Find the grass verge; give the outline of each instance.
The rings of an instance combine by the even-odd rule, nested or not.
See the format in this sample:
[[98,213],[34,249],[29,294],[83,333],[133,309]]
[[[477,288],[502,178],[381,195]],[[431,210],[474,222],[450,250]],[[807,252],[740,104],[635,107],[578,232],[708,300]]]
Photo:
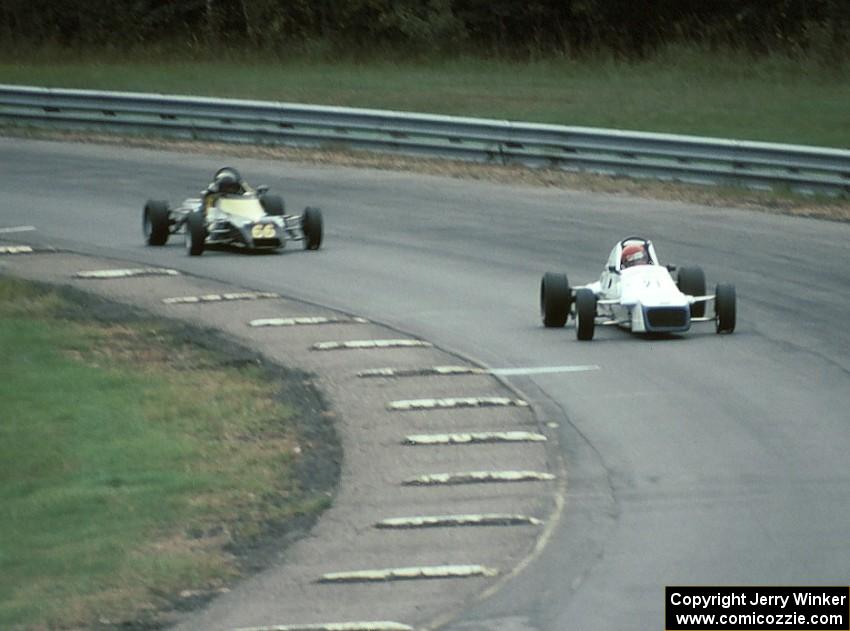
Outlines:
[[322,399],[305,375],[270,366],[259,357],[220,338],[214,333],[159,319],[86,294],[0,277],[0,344],[5,359],[0,368],[0,398],[3,402],[3,421],[0,425],[0,628],[50,628],[106,626],[152,629],[169,620],[168,611],[193,606],[222,590],[239,575],[262,564],[272,546],[306,527],[328,503],[338,475],[339,448]]
[[850,127],[846,123],[846,105],[850,100],[850,66],[827,67],[814,58],[775,55],[756,58],[729,51],[710,51],[680,44],[643,61],[622,61],[605,54],[582,59],[554,58],[523,62],[471,57],[447,58],[413,61],[324,59],[302,54],[231,53],[207,59],[178,51],[150,51],[133,55],[93,51],[43,50],[0,53],[0,82],[48,86],[220,96],[402,110],[551,123],[841,147],[850,147]]

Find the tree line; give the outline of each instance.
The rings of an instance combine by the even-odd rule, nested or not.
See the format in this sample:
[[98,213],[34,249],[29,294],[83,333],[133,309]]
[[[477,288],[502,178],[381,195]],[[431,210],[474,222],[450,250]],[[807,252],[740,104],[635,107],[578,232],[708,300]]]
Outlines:
[[603,50],[628,57],[644,56],[670,43],[694,43],[702,46],[738,48],[753,52],[804,52],[815,47],[845,54],[850,30],[850,0],[526,0],[284,0],[62,0],[4,0],[0,5],[0,35],[7,45],[57,45],[61,47],[103,47],[131,49],[149,44],[187,46],[214,52],[217,46],[284,51],[308,41],[328,42],[335,51],[365,52],[389,49],[417,54],[475,51],[487,54],[523,55],[580,54]]

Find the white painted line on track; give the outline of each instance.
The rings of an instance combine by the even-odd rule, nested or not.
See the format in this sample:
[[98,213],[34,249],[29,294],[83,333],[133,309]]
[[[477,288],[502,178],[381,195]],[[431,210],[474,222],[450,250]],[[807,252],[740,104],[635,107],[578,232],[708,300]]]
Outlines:
[[406,411],[463,408],[498,407],[529,407],[528,403],[524,400],[505,397],[456,397],[453,398],[401,400],[393,401],[388,404],[388,409],[394,411]]
[[241,628],[233,631],[414,631],[414,628],[408,625],[389,621],[361,621],[357,622],[340,622],[309,624],[294,624]]
[[362,378],[383,377],[401,377],[434,376],[473,375],[487,374],[487,370],[481,368],[458,366],[434,366],[434,367],[406,369],[381,368],[365,370],[357,373],[357,376]]
[[192,304],[214,302],[244,300],[250,300],[271,299],[280,298],[280,295],[274,292],[233,292],[235,293],[213,294],[209,294],[197,296],[188,296],[165,298],[161,301],[166,304]]
[[424,516],[389,518],[376,523],[375,527],[381,529],[407,529],[441,527],[492,526],[534,525],[539,526],[543,522],[537,518],[516,514],[489,513],[491,514],[471,514]]
[[359,324],[368,323],[366,319],[357,317],[353,318],[327,317],[319,316],[300,316],[296,317],[274,318],[255,319],[249,322],[249,326],[254,327],[282,327],[304,325],[337,324],[349,324],[354,323]]
[[420,340],[412,339],[387,339],[383,340],[361,340],[320,342],[313,345],[311,349],[320,351],[335,350],[372,349],[397,348],[424,347],[432,347],[431,343]]
[[34,231],[37,229],[33,226],[18,226],[12,227],[0,228],[0,234],[7,234]]
[[78,278],[89,279],[107,279],[124,278],[146,276],[176,276],[181,274],[176,270],[165,268],[137,268],[135,269],[119,269],[97,270],[83,271],[77,272],[74,276]]
[[405,438],[404,444],[415,446],[438,445],[456,445],[486,443],[523,442],[544,442],[548,439],[543,434],[523,431],[507,431],[503,432],[480,432],[437,434],[426,434],[410,435]]
[[592,371],[601,369],[598,365],[567,365],[565,366],[525,367],[507,368],[493,368],[487,369],[483,368],[459,366],[439,366],[407,369],[379,368],[361,371],[356,376],[363,378],[373,378],[377,377],[392,378],[397,378],[427,376],[452,376],[489,374],[499,376],[533,375]]
[[34,251],[32,247],[27,245],[21,245],[19,246],[0,246],[0,254],[8,254],[12,255],[17,254],[24,254],[33,253]]
[[498,483],[553,480],[555,476],[548,473],[532,471],[473,471],[469,472],[427,474],[408,479],[402,482],[402,486],[428,486],[451,485],[483,483]]
[[565,366],[531,367],[505,368],[489,369],[488,373],[498,376],[533,375],[578,372],[591,371],[600,369],[599,365],[567,365]]
[[375,582],[405,580],[451,578],[492,577],[498,575],[498,570],[481,565],[442,565],[438,566],[424,566],[343,572],[325,573],[319,581],[324,583],[339,582]]

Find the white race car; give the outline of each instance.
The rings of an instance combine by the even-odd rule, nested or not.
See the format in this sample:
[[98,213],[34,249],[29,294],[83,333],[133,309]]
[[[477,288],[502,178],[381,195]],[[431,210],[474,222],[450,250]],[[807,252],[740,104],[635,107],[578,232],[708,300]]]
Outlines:
[[[564,327],[572,313],[576,321],[577,339],[592,340],[596,325],[615,325],[634,332],[647,333],[667,333],[688,331],[694,322],[714,322],[718,333],[733,333],[736,323],[736,292],[732,284],[717,284],[714,294],[707,295],[704,272],[698,267],[683,267],[677,270],[674,266],[662,266],[650,241],[640,236],[628,236],[614,246],[598,281],[575,287],[570,287],[566,274],[547,272],[541,281],[540,300],[541,315],[545,327]],[[706,304],[712,302],[714,315],[706,317]],[[671,271],[677,271],[677,280],[672,279]]]

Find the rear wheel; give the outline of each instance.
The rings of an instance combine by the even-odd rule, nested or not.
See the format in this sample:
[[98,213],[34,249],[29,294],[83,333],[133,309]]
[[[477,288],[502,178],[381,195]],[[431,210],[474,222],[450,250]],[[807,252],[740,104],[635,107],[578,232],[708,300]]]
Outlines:
[[283,198],[277,195],[273,195],[265,194],[260,197],[260,201],[263,208],[267,215],[276,216],[283,216],[285,213],[285,206]]
[[576,309],[576,321],[577,339],[582,340],[592,340],[594,334],[597,303],[596,295],[590,289],[580,289],[576,291],[575,299]]
[[[692,296],[703,296],[706,292],[706,285],[704,271],[699,267],[683,267],[678,271],[677,283],[679,290],[684,294]],[[704,317],[705,313],[705,302],[701,301],[690,305],[691,317]]]
[[169,235],[169,211],[167,203],[162,201],[149,200],[146,204],[143,211],[143,232],[146,244],[153,246],[161,246],[166,243]]
[[571,301],[571,295],[567,275],[548,272],[542,277],[540,292],[540,310],[543,323],[546,328],[563,327],[566,323],[569,316]]
[[187,251],[190,256],[198,256],[203,253],[207,234],[205,216],[203,211],[196,211],[188,214],[186,222],[186,245]]
[[736,293],[734,285],[728,284],[717,284],[715,294],[715,305],[716,327],[717,333],[732,333],[736,325]]
[[318,250],[321,245],[323,237],[323,222],[321,210],[317,208],[307,207],[302,215],[302,228],[304,235],[304,248],[310,250]]

